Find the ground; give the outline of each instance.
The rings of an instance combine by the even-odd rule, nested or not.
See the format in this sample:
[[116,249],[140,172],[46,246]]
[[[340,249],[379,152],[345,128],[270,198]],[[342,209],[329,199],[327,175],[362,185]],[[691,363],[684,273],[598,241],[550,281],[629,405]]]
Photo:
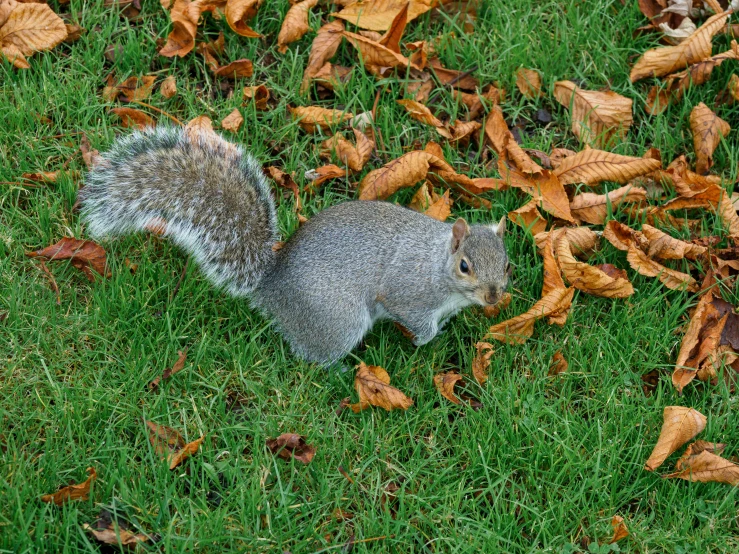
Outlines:
[[[298,91],[303,67],[326,5],[313,10],[310,32],[283,55],[276,52],[276,36],[289,1],[265,2],[253,23],[266,39],[243,39],[209,16],[200,30],[211,39],[224,30],[228,59],[250,58],[256,75],[239,81],[232,99],[221,93],[199,54],[165,60],[155,43],[170,32],[169,18],[157,2],[145,2],[141,21],[134,24],[103,3],[75,0],[66,5],[50,4],[89,31],[77,42],[31,57],[31,69],[20,71],[0,61],[0,314],[6,314],[0,325],[0,552],[95,552],[100,548],[81,525],[94,522],[102,507],[122,509],[146,532],[161,534],[161,552],[340,552],[353,535],[353,552],[736,552],[739,547],[738,491],[726,485],[666,480],[642,469],[659,432],[665,405],[691,406],[709,417],[703,438],[728,443],[726,457],[738,453],[737,398],[723,386],[692,385],[679,397],[668,379],[694,297],[629,272],[637,292],[627,300],[609,300],[576,293],[571,317],[563,328],[538,323],[533,338],[518,347],[496,343],[488,384],[468,387],[483,405],[479,410],[453,405],[435,391],[432,376],[452,369],[470,375],[475,345],[493,323],[526,311],[541,294],[542,266],[530,234],[513,225],[505,239],[515,268],[512,305],[494,320],[467,308],[431,343],[415,349],[391,323],[378,325],[344,363],[381,364],[415,404],[408,411],[335,412],[342,398],[355,396],[352,372],[329,371],[296,360],[267,320],[210,286],[191,263],[176,299],[169,301],[187,259],[176,247],[156,237],[142,235],[106,243],[112,277],[92,282],[66,262],[48,264],[60,288],[60,306],[38,264],[23,254],[69,236],[86,237],[73,206],[79,181],[65,176],[56,183],[34,187],[14,184],[23,172],[58,170],[74,154],[83,131],[101,151],[123,130],[100,95],[106,74],[176,76],[179,93],[168,101],[157,92],[148,102],[183,121],[205,114],[217,122],[241,105],[240,87],[265,82],[278,102],[270,112],[243,106],[244,125],[233,137],[264,162],[294,173],[300,185],[305,171],[322,165],[316,146],[321,139],[303,132],[290,118],[286,106],[318,104],[358,112],[370,110],[381,85],[378,122],[384,143],[365,170],[377,168],[414,145],[440,139],[433,128],[412,120],[394,101],[404,95],[402,75],[379,83],[358,65],[349,84],[325,102]],[[505,117],[529,122],[523,145],[547,151],[555,145],[579,149],[565,109],[554,102],[550,90],[557,79],[578,79],[592,90],[606,87],[634,99],[635,125],[615,152],[640,156],[648,147],[660,148],[664,161],[694,150],[686,119],[698,101],[712,102],[737,66],[731,60],[715,70],[711,80],[657,117],[643,112],[648,84],[628,82],[629,69],[638,55],[657,43],[657,35],[631,35],[645,21],[634,0],[483,2],[473,35],[466,35],[455,18],[423,16],[409,25],[403,42],[447,34],[439,52],[447,68],[472,69],[482,83],[497,81],[508,93]],[[150,446],[143,419],[178,428],[190,441],[206,433],[200,453],[172,472]],[[279,459],[266,450],[265,441],[286,431],[302,434],[318,451],[311,465]],[[83,479],[89,465],[100,475],[90,500],[58,507],[39,502],[39,496]],[[517,190],[488,194],[492,211],[455,204],[453,214],[489,223],[524,203]],[[306,215],[355,196],[360,176],[329,183],[317,196],[304,198]],[[443,145],[446,158],[471,177],[498,175],[482,163],[479,152]],[[521,66],[538,69],[543,75],[546,96],[534,102],[515,91],[514,72]],[[735,131],[717,149],[715,171],[734,182],[739,154]],[[188,348],[186,368],[154,392],[146,385]],[[291,198],[283,197],[278,208],[282,235],[287,236],[298,226]],[[611,516],[623,516],[631,535],[616,545],[608,546]],[[555,378],[546,377],[552,354],[560,349],[569,361],[569,371]],[[643,391],[641,375],[656,368],[666,372],[650,396]],[[455,118],[458,109],[450,94],[441,90],[436,111]],[[595,258],[627,268],[624,254],[607,246]],[[354,51],[345,42],[337,60],[357,66]],[[554,123],[543,127],[534,117],[540,107],[552,112]],[[739,123],[738,108],[723,107],[719,114],[732,125]],[[103,53],[114,42],[123,48],[112,64]],[[67,168],[84,170],[80,156],[75,154]],[[718,37],[715,52],[727,49],[729,37]],[[412,191],[393,197],[407,203]]]

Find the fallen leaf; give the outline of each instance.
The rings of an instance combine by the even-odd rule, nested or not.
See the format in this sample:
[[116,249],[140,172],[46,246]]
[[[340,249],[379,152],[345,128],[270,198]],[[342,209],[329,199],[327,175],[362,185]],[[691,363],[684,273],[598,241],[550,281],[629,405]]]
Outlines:
[[541,88],[542,87],[540,72],[522,67],[517,70],[516,75],[516,86],[524,97],[531,99],[537,99],[542,95]]
[[653,49],[648,51],[636,62],[630,74],[630,81],[634,82],[647,77],[660,77],[683,69],[690,65],[701,61],[711,56],[712,38],[724,25],[731,12],[728,11],[711,16],[700,28],[684,41],[678,45]]
[[432,218],[442,222],[447,220],[451,214],[452,201],[450,195],[450,190],[446,190],[443,194],[436,199],[423,213]]
[[512,168],[501,158],[497,164],[504,181],[510,186],[522,189],[537,200],[541,208],[558,218],[566,221],[575,222],[571,213],[569,200],[566,192],[558,177],[550,170],[541,169],[537,174],[527,174]]
[[117,115],[121,120],[122,127],[134,127],[139,129],[143,129],[147,127],[151,127],[155,126],[154,120],[147,114],[139,110],[131,108],[114,108],[110,111]]
[[389,385],[390,377],[384,369],[378,366],[367,366],[364,362],[360,362],[355,379],[355,387],[359,396],[359,402],[350,406],[352,410],[356,413],[371,406],[377,406],[389,411],[396,409],[407,410],[414,402],[397,389]]
[[118,98],[125,102],[138,102],[146,99],[150,96],[156,81],[156,76],[150,75],[139,77],[133,76],[127,79],[122,83],[116,86],[118,93]]
[[59,172],[56,171],[52,172],[46,172],[22,173],[22,179],[33,182],[54,183],[56,182],[59,176]]
[[[408,22],[408,9],[410,5],[408,1],[401,9],[393,19],[390,26],[384,35],[380,36],[377,40],[378,43],[386,47],[393,52],[400,53],[400,41]],[[425,59],[422,64],[425,65]]]
[[613,535],[609,542],[609,544],[615,543],[627,537],[629,533],[622,517],[617,515],[614,515],[611,521],[611,525],[613,529]]
[[706,417],[694,409],[678,406],[669,406],[664,408],[663,417],[663,425],[657,442],[645,466],[646,471],[654,471],[673,453],[683,445],[704,430],[707,422]]
[[343,19],[352,24],[364,29],[375,31],[387,31],[391,26],[393,21],[401,10],[408,6],[407,23],[429,10],[437,4],[436,0],[360,0],[346,5],[340,12],[330,14],[331,16]]
[[322,155],[328,156],[332,153],[348,167],[354,171],[361,171],[372,155],[375,149],[375,143],[374,136],[372,132],[363,133],[357,129],[353,129],[356,141],[356,145],[352,144],[344,138],[340,133],[322,143]]
[[225,9],[225,13],[228,25],[239,35],[250,38],[258,38],[262,36],[247,25],[246,22],[253,18],[262,2],[262,0],[228,0]]
[[649,158],[639,158],[619,155],[604,151],[593,149],[588,149],[564,158],[554,171],[563,185],[582,183],[592,185],[605,181],[611,181],[623,184],[637,177],[653,172],[661,167],[661,161]]
[[693,137],[694,148],[696,153],[696,169],[699,174],[706,173],[713,165],[713,153],[722,138],[726,137],[730,130],[730,125],[720,118],[703,103],[701,102],[691,111],[690,118],[690,127]]
[[168,36],[165,44],[159,52],[160,55],[167,57],[184,56],[190,52],[195,46],[195,37],[202,9],[201,2],[186,0],[175,0],[175,1],[169,13],[172,24],[172,30]]
[[457,119],[453,125],[449,129],[453,138],[449,139],[453,142],[459,142],[464,145],[468,143],[473,134],[477,132],[482,126],[478,121],[462,121]]
[[67,37],[67,30],[63,20],[47,5],[42,3],[21,3],[12,8],[5,21],[0,28],[0,53],[18,69],[29,69],[30,65],[26,58],[36,52],[52,49]]
[[279,52],[284,54],[287,50],[287,45],[298,40],[304,36],[310,29],[308,22],[308,13],[318,2],[318,0],[303,0],[292,5],[288,11],[284,19],[278,35],[277,47]]
[[675,238],[648,224],[643,224],[642,228],[642,232],[648,243],[647,255],[651,258],[670,259],[679,259],[686,258],[694,260],[698,258],[707,252],[707,248],[693,243],[689,243]]
[[549,315],[567,310],[571,304],[574,293],[574,287],[563,289],[555,289],[545,295],[526,312],[518,316],[495,325],[490,328],[487,336],[509,344],[521,344],[532,335],[535,321]]
[[305,69],[301,86],[301,92],[305,92],[308,88],[310,81],[318,72],[335,54],[343,39],[344,23],[340,20],[334,20],[322,26],[319,30],[312,44],[306,69]]
[[160,92],[164,98],[169,99],[175,96],[177,92],[176,79],[174,76],[170,75],[163,81],[160,87]]
[[133,547],[126,550],[135,550],[138,544],[158,541],[160,537],[157,535],[150,536],[142,533],[134,533],[130,531],[130,524],[117,513],[113,516],[108,510],[102,510],[96,523],[92,526],[86,523],[82,525],[83,529],[89,532],[100,542],[104,544],[126,547]]
[[560,350],[554,353],[548,372],[548,376],[554,376],[562,373],[567,371],[568,367],[568,363],[562,354]]
[[104,276],[111,276],[106,266],[106,252],[101,246],[92,241],[86,240],[81,240],[65,237],[56,243],[41,250],[26,252],[26,256],[33,257],[42,257],[49,261],[69,259],[72,265],[83,272],[90,281],[95,281],[95,276],[93,270],[98,274]]
[[238,109],[234,109],[229,115],[222,120],[221,125],[223,129],[236,133],[244,122],[244,118],[243,117]]
[[520,226],[534,235],[546,230],[547,223],[537,209],[537,199],[533,199],[521,207],[508,213],[508,218],[514,223]]
[[316,106],[309,106],[307,107],[300,107],[290,108],[293,117],[304,130],[309,133],[314,133],[319,128],[326,130],[339,125],[354,116],[350,113],[339,110],[329,109]]
[[368,173],[361,182],[359,186],[359,200],[379,200],[386,199],[401,188],[412,186],[425,178],[429,171],[443,171],[455,174],[454,170],[443,159],[423,151],[411,151],[379,168]]
[[635,245],[630,245],[627,255],[627,260],[632,268],[642,275],[650,277],[656,277],[667,287],[674,290],[687,290],[693,292],[698,291],[698,284],[689,274],[683,273],[666,267],[648,257],[643,251],[638,249]]
[[346,177],[346,170],[333,164],[328,164],[314,169],[306,173],[305,177],[311,181],[310,187],[306,187],[306,192],[315,192],[316,189],[327,180]]
[[725,190],[721,189],[720,199],[717,206],[717,214],[722,223],[729,230],[729,235],[733,238],[739,238],[739,217],[735,208],[728,194]]
[[243,93],[244,102],[253,101],[254,105],[257,110],[267,110],[267,104],[270,98],[270,93],[267,87],[263,83],[262,85],[248,86],[244,88]]
[[[598,235],[588,227],[566,227],[561,230],[569,243],[572,251],[576,256],[587,256],[591,254],[598,245],[599,241]],[[556,230],[537,234],[534,238],[538,249],[542,249],[548,237],[559,234],[560,230]]]
[[295,199],[298,199],[300,191],[292,176],[276,166],[269,166],[265,168],[266,173],[274,180],[277,185],[292,192]]
[[434,376],[433,380],[435,386],[442,396],[443,396],[455,404],[461,404],[461,401],[454,395],[454,387],[456,383],[463,380],[463,376],[457,373],[449,372],[448,373],[438,374]]
[[624,298],[630,296],[634,293],[633,287],[627,279],[612,277],[596,267],[577,260],[573,256],[568,242],[565,237],[559,237],[554,245],[557,259],[565,279],[576,288],[592,295],[610,298]]
[[[666,80],[667,86],[662,92],[663,96],[668,96],[667,100],[677,101],[683,97],[684,92],[693,86],[699,86],[708,81],[714,68],[720,66],[726,59],[739,59],[739,45],[736,41],[732,41],[731,46],[729,50],[700,61],[692,65],[686,70],[669,76]],[[658,98],[660,107],[664,98]]]
[[570,209],[573,216],[578,219],[593,224],[600,225],[604,224],[608,216],[609,206],[614,211],[621,203],[630,202],[635,202],[639,203],[646,202],[647,198],[646,190],[642,188],[627,185],[622,187],[600,195],[592,193],[585,193],[575,196],[570,203]]
[[93,168],[96,164],[100,162],[101,158],[98,150],[92,148],[89,140],[86,134],[83,133],[80,142],[80,149],[84,163],[88,170]]
[[484,385],[488,378],[488,368],[490,365],[490,359],[494,353],[494,348],[490,343],[484,342],[477,342],[475,346],[477,353],[472,363],[473,376],[480,385]]
[[739,75],[735,74],[731,74],[730,80],[728,84],[727,89],[731,97],[735,101],[739,101]]
[[393,51],[377,42],[371,40],[361,35],[344,31],[343,36],[357,49],[360,54],[361,59],[366,67],[374,66],[386,68],[403,67],[410,67],[416,69],[420,69],[412,63],[406,57],[399,53]]
[[703,450],[699,454],[692,456],[682,461],[682,470],[665,476],[665,478],[677,478],[695,482],[717,482],[724,483],[736,486],[739,485],[739,465],[733,463],[707,450]]
[[146,424],[149,429],[149,439],[157,454],[159,455],[169,463],[169,469],[172,470],[178,466],[186,459],[196,453],[205,437],[205,435],[189,443],[185,443],[185,441],[178,431],[146,420]]
[[614,220],[610,220],[606,224],[603,231],[603,237],[611,243],[616,248],[623,251],[628,251],[631,245],[634,244],[644,251],[648,246],[648,241],[642,233],[631,228]]
[[156,377],[153,381],[148,384],[151,389],[156,389],[158,386],[161,380],[165,380],[169,378],[183,369],[185,364],[188,349],[187,348],[183,351],[178,351],[178,358],[172,368],[165,369],[161,376]]
[[338,90],[349,80],[350,76],[353,71],[352,67],[339,66],[326,62],[324,65],[313,77],[315,83],[329,90],[334,91]]
[[497,105],[493,105],[486,119],[485,126],[485,135],[494,151],[502,158],[508,158],[521,173],[537,175],[542,173],[543,169],[531,159],[515,140],[507,125],[501,108]]
[[50,503],[52,502],[58,506],[62,505],[68,501],[73,500],[88,500],[92,482],[98,477],[94,468],[91,467],[86,470],[89,476],[87,480],[79,484],[74,484],[63,488],[52,494],[48,494],[41,496],[41,501]]
[[[542,244],[539,251],[543,259],[543,279],[542,296],[545,296],[554,290],[566,288],[565,284],[561,275],[561,270],[558,263],[555,258],[553,245],[556,238],[562,236],[563,231],[549,232],[546,239]],[[564,326],[569,312],[569,305],[566,309],[555,312],[548,316],[549,323]]]
[[437,132],[446,138],[451,139],[452,135],[442,122],[432,114],[428,107],[415,100],[407,99],[397,100],[397,103],[403,106],[408,112],[413,119],[432,126],[436,128]]
[[316,453],[316,449],[314,446],[307,444],[303,436],[291,433],[284,433],[274,439],[267,439],[266,444],[269,450],[277,456],[286,460],[293,458],[304,464],[310,464]]
[[702,440],[696,440],[688,446],[683,454],[677,462],[675,468],[679,470],[683,469],[683,464],[692,457],[704,451],[707,451],[719,455],[724,451],[726,444],[718,443],[714,443]]
[[623,141],[633,121],[632,110],[632,100],[616,93],[611,91],[590,91],[581,89],[574,83],[570,81],[557,81],[554,86],[554,95],[559,103],[572,110],[572,131],[582,142],[599,147],[607,146],[613,139]]

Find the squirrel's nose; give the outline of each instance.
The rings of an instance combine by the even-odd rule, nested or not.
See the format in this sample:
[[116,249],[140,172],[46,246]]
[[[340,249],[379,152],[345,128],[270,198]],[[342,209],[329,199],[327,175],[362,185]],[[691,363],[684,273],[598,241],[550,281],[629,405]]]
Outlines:
[[491,305],[496,304],[500,297],[500,294],[498,290],[494,288],[490,288],[485,295],[485,302]]

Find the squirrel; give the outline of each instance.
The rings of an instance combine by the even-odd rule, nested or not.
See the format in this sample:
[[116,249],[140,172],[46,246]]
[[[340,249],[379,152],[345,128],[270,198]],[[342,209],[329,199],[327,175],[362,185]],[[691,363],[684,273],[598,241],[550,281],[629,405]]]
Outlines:
[[503,240],[505,216],[496,224],[469,226],[463,218],[447,224],[412,210],[384,201],[349,201],[327,208],[303,224],[281,248],[274,247],[278,237],[276,213],[268,182],[257,160],[239,146],[230,143],[214,132],[161,126],[119,137],[89,172],[79,194],[82,220],[92,238],[103,239],[144,230],[157,230],[191,255],[208,280],[235,296],[249,296],[251,303],[274,321],[296,356],[328,366],[348,354],[379,319],[391,319],[409,330],[417,347],[432,340],[446,321],[465,306],[496,304],[506,289],[511,271]]

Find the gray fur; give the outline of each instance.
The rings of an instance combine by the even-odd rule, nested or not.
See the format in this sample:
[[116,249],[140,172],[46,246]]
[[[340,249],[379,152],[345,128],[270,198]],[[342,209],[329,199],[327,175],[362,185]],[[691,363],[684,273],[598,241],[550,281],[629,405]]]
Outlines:
[[[508,263],[505,248],[495,226],[472,226],[454,252],[451,225],[387,202],[350,201],[327,209],[304,224],[276,254],[271,250],[277,234],[273,202],[258,164],[239,148],[222,148],[206,140],[194,145],[182,130],[162,128],[119,139],[100,166],[91,172],[81,195],[83,216],[93,236],[117,235],[142,230],[148,221],[157,216],[167,220],[167,235],[191,254],[209,279],[235,295],[249,294],[254,304],[273,318],[296,354],[310,361],[325,363],[335,362],[355,347],[378,319],[391,318],[414,333],[418,346],[432,340],[444,323],[460,309],[473,304],[487,305],[496,302],[506,287]],[[462,275],[459,268],[462,258],[472,268],[469,275]]]

